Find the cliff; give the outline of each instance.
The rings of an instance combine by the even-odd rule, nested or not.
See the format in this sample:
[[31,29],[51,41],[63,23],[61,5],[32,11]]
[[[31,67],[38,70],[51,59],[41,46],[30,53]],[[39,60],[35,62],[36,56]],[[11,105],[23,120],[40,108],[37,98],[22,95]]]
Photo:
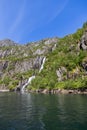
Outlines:
[[[35,76],[35,77],[31,82],[31,84],[27,84],[27,89],[31,90],[44,89],[46,89],[45,88],[49,90],[54,89],[80,89],[82,90],[87,88],[87,37],[87,23],[85,23],[81,29],[78,29],[76,33],[68,35],[63,38],[59,38],[55,37],[56,38],[50,38],[39,41],[38,42],[28,43],[25,45],[21,45],[14,42],[8,39],[0,41],[0,89],[8,89],[13,90],[18,89],[20,90],[28,81],[29,77]],[[43,69],[41,69],[42,64],[43,66],[43,60],[45,56],[45,59]]]

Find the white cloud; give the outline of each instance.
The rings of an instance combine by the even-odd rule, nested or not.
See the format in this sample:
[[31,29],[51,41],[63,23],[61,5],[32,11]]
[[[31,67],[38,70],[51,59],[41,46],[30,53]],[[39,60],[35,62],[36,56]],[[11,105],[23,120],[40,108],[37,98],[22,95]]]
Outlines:
[[24,0],[21,5],[19,9],[19,11],[14,22],[11,26],[9,30],[9,33],[14,33],[14,32],[17,28],[23,19],[25,11],[25,0]]
[[49,23],[53,20],[64,10],[67,5],[69,1],[70,0],[65,0],[63,4],[62,2],[62,4],[59,8],[59,5],[57,9],[56,7],[56,11],[55,9],[53,16],[52,14],[52,18],[51,16],[47,23]]
[[[34,3],[31,1],[24,0],[21,5],[18,13],[14,22],[11,26],[9,30],[9,34],[13,34],[14,33],[15,36],[17,40],[18,39],[21,40],[25,33],[28,31],[29,32],[25,35],[28,35],[33,31],[38,28],[41,27],[46,24],[51,22],[53,20],[63,11],[67,4],[69,0],[66,0],[62,3],[61,3],[60,7],[58,4],[58,7],[57,5],[55,9],[54,6],[52,12],[50,12],[50,8],[47,8],[48,5],[49,7],[49,3],[47,3],[47,6],[46,3],[42,2],[40,3],[34,2]],[[23,25],[23,29],[20,30],[22,31],[18,31],[18,32],[17,31],[20,26],[23,21],[24,23],[24,17],[25,19],[25,23],[26,23],[24,27]],[[43,10],[45,6],[46,6],[47,10],[47,11],[48,12],[44,11]],[[18,33],[15,33],[13,32],[17,32]],[[29,1],[29,5],[28,3]],[[27,9],[27,13],[26,11]]]

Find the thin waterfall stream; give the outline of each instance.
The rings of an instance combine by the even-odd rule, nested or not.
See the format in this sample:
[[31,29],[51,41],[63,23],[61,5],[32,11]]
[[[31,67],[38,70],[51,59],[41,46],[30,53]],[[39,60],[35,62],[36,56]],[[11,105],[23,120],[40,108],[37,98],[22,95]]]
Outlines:
[[42,64],[39,70],[39,73],[43,70],[46,58],[47,57],[44,57],[42,63]]
[[32,77],[29,77],[28,81],[23,85],[21,91],[24,91],[26,86],[28,86],[31,82],[34,78],[35,80],[35,76],[30,76]]
[[[34,79],[35,79],[36,76],[34,75],[30,77],[29,77],[28,81],[22,86],[21,92],[24,92],[25,88],[30,84],[32,83],[30,82]],[[40,66],[39,73],[43,70],[46,59],[46,57],[44,57],[42,61],[41,68]]]

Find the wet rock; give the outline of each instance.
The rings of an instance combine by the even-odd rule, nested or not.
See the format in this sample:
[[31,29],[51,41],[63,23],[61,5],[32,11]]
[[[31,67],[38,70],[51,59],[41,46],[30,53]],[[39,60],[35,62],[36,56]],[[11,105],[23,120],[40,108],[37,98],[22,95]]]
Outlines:
[[33,69],[40,69],[41,63],[42,65],[43,57],[41,56],[37,56],[37,57],[33,59]]
[[47,89],[45,89],[41,92],[45,94],[50,92],[49,91],[48,89]]
[[68,90],[68,92],[69,94],[74,93],[74,90]]
[[62,89],[61,92],[63,94],[68,94],[69,93],[68,90]]

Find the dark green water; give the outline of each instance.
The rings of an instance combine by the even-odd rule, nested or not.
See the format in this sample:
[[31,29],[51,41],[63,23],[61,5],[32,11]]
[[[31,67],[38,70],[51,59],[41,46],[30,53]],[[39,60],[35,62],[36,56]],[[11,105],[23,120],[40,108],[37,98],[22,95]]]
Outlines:
[[0,93],[0,130],[87,130],[87,96],[85,95],[53,95],[35,94],[29,94],[11,93]]

